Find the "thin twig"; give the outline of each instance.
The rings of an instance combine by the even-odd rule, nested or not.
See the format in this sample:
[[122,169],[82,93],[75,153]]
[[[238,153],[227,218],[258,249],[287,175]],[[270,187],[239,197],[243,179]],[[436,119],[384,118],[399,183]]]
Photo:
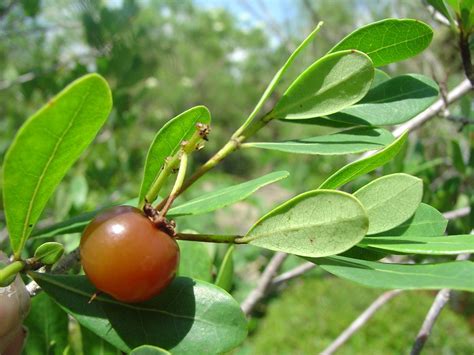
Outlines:
[[[446,106],[458,100],[464,95],[471,90],[472,90],[472,86],[469,80],[467,78],[458,85],[446,95],[446,99],[440,98],[424,111],[419,114],[407,122],[396,127],[392,132],[395,137],[399,137],[406,131],[412,131],[419,128],[426,122],[434,117],[444,110]],[[363,159],[372,156],[377,151],[370,151],[363,154],[360,159]]]
[[469,206],[443,213],[443,215],[446,219],[451,220],[464,217],[468,215],[469,215],[471,210]]
[[275,275],[280,267],[288,256],[286,253],[281,252],[277,252],[272,258],[266,267],[258,281],[256,288],[254,288],[243,302],[241,306],[242,309],[247,316],[251,314],[254,308],[263,297],[265,296],[272,285],[272,281]]
[[313,269],[318,265],[315,264],[310,262],[306,262],[286,272],[281,274],[273,279],[272,283],[272,287],[277,287],[284,283],[288,282],[290,280],[300,276]]
[[401,290],[392,290],[386,292],[381,295],[363,312],[351,323],[349,327],[344,330],[332,343],[321,352],[321,355],[328,355],[332,354],[341,346],[371,318],[380,308],[395,296],[401,293]]
[[[420,354],[423,348],[431,333],[431,331],[435,323],[441,312],[448,302],[452,291],[451,289],[443,289],[438,292],[432,305],[426,316],[426,317],[419,331],[414,343],[410,355],[416,355]],[[470,254],[461,254],[455,259],[459,261],[469,259]]]
[[[399,126],[392,132],[395,137],[399,137],[405,130],[412,131],[420,127],[427,121],[434,117],[439,113],[445,108],[445,101],[441,98],[435,102],[427,109],[409,121]],[[463,81],[447,94],[446,100],[447,100],[446,104],[451,104],[459,99],[468,92],[472,90],[472,86],[469,80],[466,79]]]

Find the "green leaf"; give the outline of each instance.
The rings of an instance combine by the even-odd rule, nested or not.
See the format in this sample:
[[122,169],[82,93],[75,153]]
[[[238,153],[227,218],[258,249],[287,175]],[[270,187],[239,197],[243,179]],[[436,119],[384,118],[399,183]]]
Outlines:
[[345,184],[386,164],[394,158],[400,151],[406,141],[409,133],[407,131],[388,146],[369,157],[355,161],[345,166],[337,171],[322,183],[319,188],[322,189],[335,189]]
[[444,1],[445,0],[427,0],[428,4],[430,4],[434,9],[440,13],[452,24],[454,23],[454,20]]
[[84,355],[90,354],[111,355],[122,355],[123,353],[118,349],[86,328],[81,326],[80,329],[82,341],[82,349]]
[[366,208],[369,219],[369,227],[368,234],[376,234],[393,228],[404,222],[412,216],[420,204],[423,192],[423,185],[421,179],[405,174],[393,174],[379,178],[364,186],[353,194],[362,204]]
[[461,147],[458,141],[456,140],[452,140],[451,142],[452,154],[452,160],[453,164],[457,171],[461,174],[465,174],[466,170],[466,164],[465,164],[463,155]]
[[366,212],[359,201],[352,196],[344,192],[325,190],[316,190],[304,193],[282,204],[261,218],[248,232],[242,241],[261,247],[277,251],[281,251],[303,256],[324,256],[333,255],[347,250],[359,242],[366,234],[368,227],[368,220]]
[[448,222],[440,212],[433,207],[423,203],[421,203],[416,210],[414,214],[411,218],[394,228],[379,234],[374,235],[374,237],[379,236],[393,236],[410,237],[414,236],[433,237],[443,235],[446,229]]
[[219,269],[215,282],[216,286],[217,286],[229,292],[231,289],[233,284],[234,264],[233,258],[234,250],[234,245],[230,245],[227,250],[225,254]]
[[135,207],[137,206],[137,199],[135,198],[122,203],[117,203],[89,212],[83,213],[61,222],[33,231],[31,238],[34,239],[40,239],[51,238],[55,236],[60,235],[75,233],[79,233],[83,231],[85,227],[89,224],[91,220],[101,212],[113,206],[120,205],[127,205]]
[[29,118],[19,131],[6,155],[3,169],[4,175],[3,197],[7,222],[12,248],[17,258],[20,254],[25,243],[53,192],[69,169],[92,141],[106,120],[111,108],[112,102],[110,90],[104,79],[98,75],[92,74],[83,77],[72,83],[35,114]]
[[203,106],[196,106],[180,114],[169,121],[159,130],[150,146],[146,159],[143,178],[140,189],[139,198],[139,203],[143,202],[146,194],[151,187],[154,181],[158,175],[167,157],[174,155],[179,150],[181,142],[190,138],[196,131],[196,123],[210,124],[211,118],[210,114],[207,108]]
[[25,325],[29,331],[25,350],[27,355],[41,355],[45,354],[52,355],[62,355],[68,344],[68,325],[69,323],[67,314],[45,293],[40,293],[32,299],[31,309],[28,316],[25,321]]
[[325,155],[338,155],[358,153],[381,148],[393,142],[393,136],[389,131],[378,128],[356,128],[344,131],[329,135],[278,142],[256,142],[246,143],[241,146],[246,147],[250,147],[280,151],[289,153],[302,154]]
[[243,183],[208,193],[170,209],[168,216],[172,217],[187,215],[196,215],[210,212],[237,202],[246,198],[262,187],[285,178],[290,174],[286,171],[278,171],[263,176],[253,180],[247,181]]
[[296,58],[301,52],[314,38],[321,28],[323,23],[319,22],[317,26],[303,41],[290,56],[283,66],[278,70],[265,90],[262,96],[252,112],[246,121],[243,126],[245,128],[255,117],[266,101],[274,91],[284,74],[292,64]]
[[469,234],[465,235],[442,236],[428,237],[424,236],[418,237],[402,237],[398,236],[390,237],[386,236],[382,237],[365,237],[359,244],[366,247],[398,253],[411,254],[436,255],[452,255],[464,253],[470,253],[474,252],[474,236]]
[[420,53],[427,48],[431,41],[433,36],[433,31],[429,26],[420,21],[411,19],[385,19],[360,28],[351,33],[339,42],[329,53],[343,50],[352,49],[358,50],[367,54],[372,60],[376,67],[385,65],[412,57]]
[[389,80],[390,80],[391,77],[385,72],[379,69],[375,69],[374,74],[374,79],[372,83],[371,89]]
[[212,282],[212,261],[208,249],[204,243],[199,243],[188,241],[178,240],[180,251],[180,261],[178,275],[180,276],[184,276],[209,282]]
[[137,347],[145,344],[158,346],[174,353],[192,354],[204,352],[221,353],[228,351],[240,344],[247,336],[247,323],[239,305],[228,293],[213,285],[201,281],[178,277],[158,296],[144,303],[128,304],[121,303],[103,294],[99,295],[90,304],[89,300],[95,289],[84,276],[73,276],[32,273],[31,275],[45,291],[81,324],[123,351],[128,352]]
[[341,110],[359,101],[367,93],[373,80],[374,70],[371,60],[364,54],[356,51],[344,51],[327,55],[317,61],[303,72],[290,86],[275,106],[274,110],[271,114],[272,118],[301,119],[327,115]]
[[64,248],[61,243],[53,242],[46,242],[37,248],[34,254],[34,258],[38,261],[46,265],[52,265],[60,259],[64,252]]
[[413,265],[411,264],[391,264],[347,258],[346,257],[334,256],[334,257],[315,259],[309,259],[328,272],[342,278],[350,280],[368,287],[391,289],[438,289],[447,288],[474,292],[474,263],[469,261],[458,261],[430,264]]
[[161,348],[160,348],[153,346],[148,345],[144,345],[133,349],[130,353],[130,355],[164,355],[171,354],[171,353]]
[[356,104],[330,116],[330,119],[351,124],[372,125],[378,126],[399,124],[407,121],[426,109],[437,99],[439,92],[437,84],[430,78],[415,74],[409,74],[396,77],[386,81],[370,90],[364,98]]
[[[337,128],[350,128],[356,126],[362,125],[366,125],[366,121],[358,122],[353,121],[349,120],[344,120],[340,121],[333,115],[328,115],[330,116],[317,117],[301,119],[283,119],[279,120],[280,122],[296,124],[303,124],[307,125],[328,127]],[[339,114],[342,115],[344,114]]]

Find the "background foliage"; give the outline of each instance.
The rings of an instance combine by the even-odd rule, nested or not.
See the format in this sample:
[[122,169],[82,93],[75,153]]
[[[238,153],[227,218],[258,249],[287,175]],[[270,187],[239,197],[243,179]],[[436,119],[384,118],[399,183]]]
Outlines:
[[[462,80],[462,70],[455,38],[452,30],[434,21],[422,1],[304,1],[233,1],[224,6],[224,2],[158,0],[154,1],[108,1],[34,0],[5,2],[0,7],[0,163],[16,131],[28,116],[71,81],[81,75],[94,71],[104,76],[112,88],[114,105],[112,114],[98,138],[74,166],[58,189],[45,214],[46,222],[55,222],[81,212],[134,197],[139,186],[147,149],[159,127],[172,117],[195,105],[206,105],[213,114],[213,130],[206,148],[195,155],[194,164],[205,161],[224,141],[252,109],[266,84],[288,55],[320,19],[325,21],[325,27],[284,79],[286,85],[305,67],[331,48],[334,43],[360,25],[387,17],[414,17],[428,23],[434,28],[435,36],[430,48],[414,59],[383,68],[392,75],[414,72],[433,77],[446,89]],[[405,172],[422,178],[424,182],[423,200],[443,212],[473,204],[472,195],[474,158],[472,125],[462,125],[456,117],[472,118],[472,98],[467,97],[449,109],[453,119],[439,118],[433,120],[411,137],[402,154],[378,172],[360,178],[347,187],[354,191],[380,174]],[[262,190],[248,200],[201,218],[188,217],[182,220],[180,227],[213,232],[244,233],[256,218],[276,203],[317,186],[352,157],[329,158],[300,155],[297,159],[274,151],[245,149],[229,157],[220,167],[183,196],[183,200],[194,198],[202,191],[207,191],[279,170],[288,170],[293,173],[286,179]],[[319,286],[320,274],[311,275],[316,281],[294,287],[301,298],[313,300],[314,323],[310,318],[301,324],[315,330],[321,320],[328,324],[330,336],[334,337],[353,317],[337,306],[341,301],[334,297],[317,297],[316,293],[357,294],[361,304],[369,302],[376,294],[339,281],[325,281]],[[262,268],[271,256],[270,252],[248,246],[236,249],[235,266],[238,277],[232,287],[233,294],[240,302],[255,282]],[[285,322],[292,308],[299,307],[288,289],[288,295],[279,300],[268,299],[269,314],[263,304],[253,324],[257,332],[247,345],[257,353],[268,335],[259,329],[268,328],[268,324]],[[458,322],[461,342],[451,346],[461,353],[472,344],[472,317],[474,313],[472,300],[460,294],[453,306],[452,322]],[[286,140],[302,134],[313,135],[333,132],[330,128],[293,125],[291,130],[276,121],[259,134],[258,140]],[[53,351],[59,353],[66,345],[77,353],[86,352],[101,342],[94,336],[74,325],[69,346],[58,340]],[[467,234],[472,229],[472,217],[467,216],[448,225],[449,234]],[[403,338],[414,335],[415,330],[407,327],[400,330],[392,349],[404,349]],[[208,251],[211,259],[222,260],[226,248],[211,246]],[[70,251],[78,244],[77,234],[59,238]],[[5,250],[5,218],[0,210],[0,248]],[[289,268],[300,262],[298,258],[290,257],[284,267]],[[391,326],[390,315],[379,320],[381,327]],[[372,337],[366,338],[367,346],[382,346]],[[411,311],[398,311],[407,317],[399,322],[411,322]],[[48,301],[40,298],[34,302],[49,308]],[[357,313],[361,307],[350,303],[347,307]],[[347,320],[342,324],[333,323],[330,317]],[[318,312],[323,308],[322,299],[332,311]],[[396,302],[407,310],[410,304],[400,300]],[[55,309],[51,316],[61,318],[61,311]],[[278,92],[271,100],[273,105],[282,93]],[[33,252],[36,242],[32,241],[27,247]],[[310,339],[311,332],[297,334]],[[36,339],[32,346],[45,340]]]

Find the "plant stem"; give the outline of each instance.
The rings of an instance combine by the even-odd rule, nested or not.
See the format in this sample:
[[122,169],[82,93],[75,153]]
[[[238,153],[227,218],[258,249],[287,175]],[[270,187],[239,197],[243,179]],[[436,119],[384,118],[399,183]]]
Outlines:
[[197,241],[202,242],[225,243],[229,243],[242,244],[238,240],[242,238],[242,236],[232,235],[221,235],[201,234],[178,233],[175,238],[181,240]]
[[181,188],[184,182],[185,177],[188,163],[188,154],[183,149],[181,156],[180,164],[178,174],[174,185],[170,195],[166,200],[164,207],[160,211],[160,216],[165,217],[167,212],[178,195],[177,194]]
[[[169,176],[175,168],[179,160],[178,154],[176,154],[172,157],[165,163],[163,168],[158,176],[154,182],[148,193],[146,194],[144,203],[143,201],[141,205],[144,205],[145,201],[151,203],[155,201],[161,189],[167,180]],[[141,209],[144,206],[140,206]]]
[[[469,33],[466,33],[461,24],[459,27],[460,32],[459,33],[459,44],[464,71],[466,76],[469,80],[474,87],[474,69],[471,58],[469,38],[470,37]],[[458,18],[458,22],[461,23],[459,19]]]
[[24,269],[25,265],[26,264],[22,261],[15,261],[11,263],[0,269],[0,286],[3,287],[12,282],[17,274]]
[[[212,157],[205,163],[187,180],[184,183],[177,193],[177,196],[183,192],[210,170],[230,154],[239,148],[242,143],[250,137],[252,136],[265,126],[274,118],[271,111],[260,119],[242,131],[242,132],[238,137],[234,137],[235,133],[229,141]],[[164,199],[156,208],[160,210],[166,202]],[[236,132],[236,133],[240,131],[240,127]]]
[[[148,192],[145,197],[145,201],[140,204],[139,208],[143,208],[145,202],[153,203],[156,199],[161,189],[174,169],[176,168],[180,159],[180,155],[183,151],[189,154],[196,149],[197,146],[199,145],[203,138],[198,126],[197,129],[189,141],[183,143],[183,147],[166,162],[165,163],[163,168]],[[164,204],[166,200],[162,200],[162,204]]]

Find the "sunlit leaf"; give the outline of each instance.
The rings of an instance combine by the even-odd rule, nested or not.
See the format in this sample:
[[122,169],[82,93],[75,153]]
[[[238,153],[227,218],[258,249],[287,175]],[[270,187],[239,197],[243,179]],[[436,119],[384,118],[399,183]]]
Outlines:
[[362,27],[351,33],[339,42],[329,53],[343,50],[352,49],[358,50],[367,54],[372,60],[376,67],[403,60],[414,56],[420,53],[427,48],[431,41],[433,36],[433,31],[429,26],[420,21],[411,19],[386,19]]
[[228,187],[215,191],[209,193],[205,193],[198,197],[170,209],[168,216],[196,215],[210,212],[237,202],[246,198],[262,187],[285,178],[290,174],[286,171],[277,171],[243,183]]
[[103,78],[95,74],[89,74],[72,83],[35,114],[27,120],[16,136],[6,155],[3,169],[4,175],[4,181],[3,192],[5,211],[12,248],[18,258],[25,243],[48,201],[57,186],[72,165],[92,141],[106,120],[112,105],[111,94],[108,86]]
[[370,59],[365,54],[355,51],[344,51],[327,55],[317,61],[303,72],[290,86],[275,106],[271,116],[280,119],[301,119],[327,115],[341,110],[359,101],[368,91],[372,82],[374,74],[374,69]]
[[196,131],[196,123],[210,124],[211,118],[210,114],[207,108],[203,106],[196,106],[180,114],[169,121],[159,130],[150,146],[146,159],[143,178],[139,195],[139,203],[143,202],[146,195],[160,171],[167,157],[174,155],[178,151],[182,141],[190,138]]
[[243,147],[252,147],[279,151],[298,154],[331,155],[353,154],[371,150],[379,149],[393,142],[393,135],[387,130],[376,128],[356,128],[336,133],[329,135],[278,142],[253,142],[243,144]]
[[409,237],[413,236],[434,237],[443,235],[446,229],[448,222],[446,218],[437,210],[433,207],[423,203],[421,203],[416,210],[413,216],[409,219],[394,228],[373,236],[398,236]]
[[397,155],[407,139],[408,133],[406,132],[388,146],[369,157],[355,161],[343,167],[337,171],[322,183],[319,188],[322,189],[335,189],[345,184],[386,164],[390,161]]
[[333,255],[347,250],[356,244],[365,236],[368,226],[367,214],[359,201],[349,194],[337,191],[323,190],[316,190],[301,194],[279,206],[261,218],[248,232],[242,240],[254,245],[272,250],[285,252],[303,256],[322,256]]
[[395,77],[382,83],[370,90],[364,98],[356,104],[330,116],[330,120],[335,120],[339,122],[346,122],[351,124],[374,125],[378,126],[399,124],[407,121],[428,108],[438,97],[439,92],[437,84],[430,78],[415,74],[408,74]]
[[399,225],[408,219],[413,215],[420,204],[423,192],[422,180],[407,174],[392,174],[377,179],[359,189],[354,194],[366,209],[369,219],[369,227],[368,234],[380,233],[393,228]]

